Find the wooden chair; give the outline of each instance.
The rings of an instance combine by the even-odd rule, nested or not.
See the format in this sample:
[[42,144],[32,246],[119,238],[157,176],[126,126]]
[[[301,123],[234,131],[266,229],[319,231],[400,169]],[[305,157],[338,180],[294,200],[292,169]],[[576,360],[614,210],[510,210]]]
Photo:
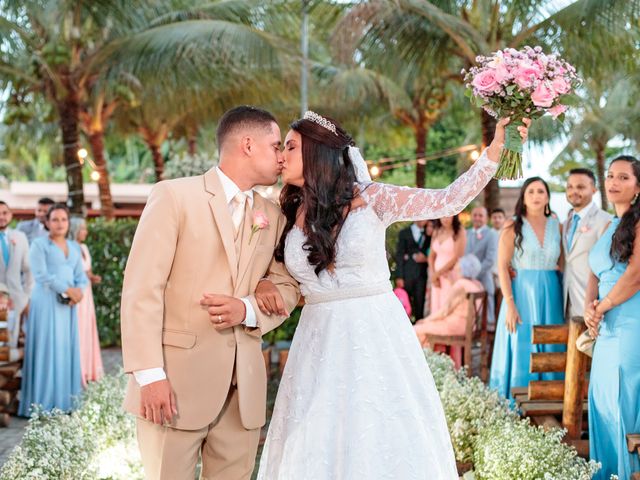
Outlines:
[[7,321],[6,310],[0,313],[0,427],[7,427],[10,421],[10,414],[17,413],[18,402],[17,395],[20,389],[21,383],[21,379],[19,373],[22,367],[22,361],[24,353],[24,349],[19,347],[13,348],[2,344],[9,341],[9,334],[6,322]]
[[487,335],[486,339],[487,345],[487,349],[486,353],[487,357],[487,371],[486,378],[482,377],[485,382],[488,380],[488,372],[491,367],[491,363],[493,356],[493,350],[499,314],[503,298],[502,291],[497,283],[494,296],[495,303],[494,304],[494,311],[495,317],[492,323],[488,318],[487,325]]
[[529,416],[534,424],[550,426],[560,426],[568,431],[564,440],[575,447],[580,455],[588,456],[588,441],[581,439],[583,427],[583,417],[587,409],[588,382],[586,378],[589,357],[577,350],[576,341],[580,334],[587,329],[581,317],[573,317],[568,325],[534,326],[533,331],[532,344],[567,344],[567,352],[544,352],[531,354],[530,373],[557,372],[565,372],[565,380],[546,381],[542,380],[531,381],[527,387],[517,387],[512,389],[512,395],[523,416]]
[[487,297],[486,291],[477,293],[467,293],[468,310],[466,320],[465,335],[428,335],[428,342],[433,345],[459,346],[463,348],[463,365],[468,367],[467,372],[471,376],[472,352],[473,345],[479,343],[481,348],[480,358],[481,378],[486,381],[488,374],[488,354],[487,327],[487,313],[486,309]]

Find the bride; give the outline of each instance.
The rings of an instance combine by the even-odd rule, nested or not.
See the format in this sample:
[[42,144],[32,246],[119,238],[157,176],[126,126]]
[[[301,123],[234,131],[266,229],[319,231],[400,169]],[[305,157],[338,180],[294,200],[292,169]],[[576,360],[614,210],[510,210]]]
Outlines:
[[[440,399],[420,345],[401,305],[392,292],[385,248],[385,229],[394,222],[440,218],[457,214],[482,190],[495,173],[508,118],[498,122],[494,140],[471,168],[446,189],[434,190],[400,187],[371,182],[365,162],[348,134],[334,121],[310,111],[292,125],[285,139],[283,179],[285,185],[279,200],[287,221],[276,255],[300,284],[305,303],[279,387],[274,410],[259,467],[258,480],[458,479],[455,460]],[[276,311],[277,293],[262,281],[255,296],[265,313]],[[527,127],[519,127],[524,141]]]

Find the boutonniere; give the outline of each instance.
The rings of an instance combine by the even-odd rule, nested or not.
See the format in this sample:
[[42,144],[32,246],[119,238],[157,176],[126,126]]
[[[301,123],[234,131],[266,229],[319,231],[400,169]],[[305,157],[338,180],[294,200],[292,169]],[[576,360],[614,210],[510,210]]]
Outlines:
[[483,237],[482,233],[479,230],[477,233],[476,231],[476,236],[477,240],[481,240]]
[[250,245],[253,235],[260,230],[264,229],[269,226],[269,221],[267,217],[263,212],[259,211],[255,211],[253,217],[253,221],[249,243]]
[[579,229],[581,233],[585,233],[589,231],[590,230],[590,226],[586,225],[583,226],[579,228],[581,229]]
[[15,238],[11,238],[10,241],[10,243],[14,246],[16,246],[17,242],[16,242]]

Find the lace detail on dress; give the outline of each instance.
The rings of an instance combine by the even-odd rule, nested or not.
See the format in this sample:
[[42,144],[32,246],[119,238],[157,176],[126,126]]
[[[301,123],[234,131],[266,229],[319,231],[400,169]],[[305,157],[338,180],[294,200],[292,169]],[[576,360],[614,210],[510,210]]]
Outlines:
[[362,197],[374,210],[385,226],[401,221],[412,221],[441,218],[458,214],[479,194],[488,183],[496,171],[498,164],[489,160],[485,150],[477,161],[473,164],[469,170],[457,178],[451,185],[443,189],[423,189],[377,183],[362,184]]
[[548,217],[545,227],[544,239],[542,246],[528,220],[524,219],[522,231],[522,251],[516,247],[513,257],[512,265],[514,269],[541,270],[556,270],[561,248],[561,239],[558,220],[553,217]]

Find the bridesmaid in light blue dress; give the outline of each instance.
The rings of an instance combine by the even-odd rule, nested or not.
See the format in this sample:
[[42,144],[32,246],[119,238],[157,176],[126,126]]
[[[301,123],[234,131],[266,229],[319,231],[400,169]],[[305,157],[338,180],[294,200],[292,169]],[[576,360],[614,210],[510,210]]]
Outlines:
[[[633,472],[640,472],[640,463],[637,453],[629,454],[626,445],[626,434],[640,433],[640,282],[640,237],[636,234],[640,216],[640,162],[634,158],[625,156],[614,159],[609,168],[605,184],[608,199],[614,204],[617,216],[590,252],[589,263],[593,273],[589,281],[586,296],[585,320],[592,334],[597,337],[594,347],[589,389],[589,427],[590,457],[603,465],[594,478],[600,480],[609,480],[612,474],[618,475],[620,480],[629,480]],[[595,309],[592,301],[597,298]]]
[[[31,245],[30,256],[31,268],[35,281],[25,333],[26,339],[19,412],[20,416],[30,416],[33,404],[39,404],[46,412],[56,408],[68,411],[73,408],[73,397],[81,393],[81,379],[78,323],[75,304],[81,297],[81,291],[88,283],[82,264],[80,246],[74,241],[65,239],[69,224],[69,213],[65,206],[59,204],[51,207],[47,215],[49,235],[35,239]],[[59,294],[69,295],[71,304],[60,303]]]
[[[525,180],[516,206],[514,219],[506,224],[501,233],[498,254],[498,269],[503,298],[498,319],[492,359],[489,385],[503,396],[512,400],[511,388],[527,386],[531,380],[551,380],[564,378],[562,373],[530,374],[530,355],[534,352],[552,352],[563,351],[566,347],[557,345],[532,345],[533,325],[551,325],[564,323],[560,274],[558,267],[561,261],[561,235],[559,222],[551,213],[549,205],[549,190],[546,182],[537,176]],[[511,279],[510,268],[515,272],[515,277]]]

